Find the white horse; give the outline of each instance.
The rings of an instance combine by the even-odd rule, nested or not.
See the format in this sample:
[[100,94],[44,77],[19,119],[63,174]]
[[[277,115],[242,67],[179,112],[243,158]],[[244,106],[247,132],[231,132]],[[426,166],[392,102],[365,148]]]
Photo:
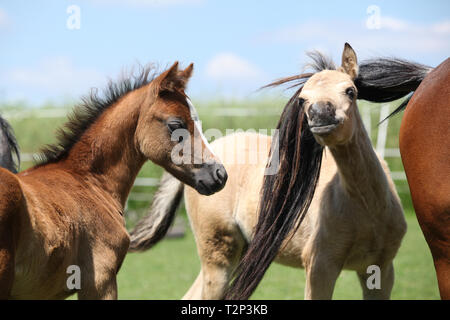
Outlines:
[[[249,133],[230,135],[212,142],[213,150],[223,162],[229,175],[225,189],[211,196],[202,196],[166,173],[148,216],[141,221],[131,235],[131,251],[144,250],[151,246],[154,235],[172,219],[184,189],[186,207],[194,234],[201,263],[200,273],[184,299],[197,299],[248,298],[256,287],[273,258],[278,262],[289,266],[306,268],[305,299],[331,299],[337,278],[343,269],[354,270],[358,275],[365,299],[389,299],[394,280],[393,261],[406,231],[406,224],[401,204],[386,164],[374,151],[357,107],[358,87],[354,84],[358,73],[356,54],[347,43],[343,53],[341,68],[336,69],[332,63],[319,54],[315,55],[316,73],[287,78],[276,83],[300,80],[300,88],[287,105],[279,122],[279,172],[275,175],[265,175],[269,145],[275,150],[271,137]],[[367,268],[372,265],[379,266],[381,288],[370,290],[366,284],[368,277]],[[244,260],[238,269],[238,276],[227,295],[229,283],[244,254]],[[239,163],[227,161],[238,157],[259,160],[255,163]]]

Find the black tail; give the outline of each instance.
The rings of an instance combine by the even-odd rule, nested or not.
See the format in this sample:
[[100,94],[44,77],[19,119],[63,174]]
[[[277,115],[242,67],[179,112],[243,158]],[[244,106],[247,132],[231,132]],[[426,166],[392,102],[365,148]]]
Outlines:
[[289,83],[291,84],[290,88],[298,88],[285,107],[278,123],[278,139],[274,139],[271,148],[271,155],[268,166],[273,168],[273,153],[278,151],[279,165],[278,173],[274,175],[266,175],[263,181],[258,212],[258,220],[252,240],[244,257],[235,272],[236,277],[227,291],[224,299],[248,299],[262,279],[266,271],[276,256],[283,242],[289,234],[293,234],[298,228],[303,220],[312,200],[320,173],[323,149],[316,141],[308,126],[303,104],[299,102],[298,97],[305,83],[314,73],[324,70],[332,70],[336,68],[333,62],[319,52],[315,51],[308,54],[312,61],[308,66],[313,72],[280,79],[264,87],[273,87]]
[[144,251],[149,249],[164,237],[169,229],[174,219],[176,211],[181,201],[184,187],[183,183],[178,180],[168,173],[166,171],[161,180],[160,186],[155,195],[150,209],[147,215],[139,221],[137,225],[130,234],[131,241],[129,251]]
[[[301,89],[299,89],[286,106],[278,123],[279,139],[274,139],[271,149],[271,154],[279,148],[279,169],[277,175],[266,175],[264,179],[261,197],[259,205],[259,216],[254,235],[249,247],[236,272],[236,276],[224,299],[248,299],[263,277],[266,271],[277,254],[283,242],[290,232],[294,232],[300,225],[312,200],[320,171],[323,148],[315,140],[308,126],[303,106],[299,104],[297,97]],[[269,167],[272,160],[272,156],[269,161]]]
[[20,162],[20,157],[19,148],[12,128],[8,122],[0,116],[0,167],[3,167],[15,173],[19,170]]
[[358,99],[362,99],[374,102],[389,102],[408,96],[402,104],[388,116],[388,118],[404,109],[409,101],[413,93],[417,88],[425,77],[433,68],[424,65],[395,58],[379,58],[364,61],[359,64],[359,73],[355,83],[358,89]]

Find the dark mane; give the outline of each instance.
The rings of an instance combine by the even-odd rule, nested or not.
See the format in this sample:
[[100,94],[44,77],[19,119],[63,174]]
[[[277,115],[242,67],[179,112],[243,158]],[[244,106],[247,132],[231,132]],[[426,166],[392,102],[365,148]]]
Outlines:
[[279,160],[278,173],[274,175],[265,175],[263,182],[258,210],[258,220],[252,240],[247,251],[236,270],[235,278],[226,294],[225,299],[248,299],[262,279],[266,271],[276,256],[283,242],[287,236],[298,228],[303,220],[312,200],[320,173],[323,150],[322,146],[316,142],[309,128],[303,106],[297,98],[301,91],[305,82],[316,72],[324,70],[334,70],[335,66],[330,59],[318,52],[308,53],[313,62],[308,65],[314,72],[286,78],[280,79],[266,86],[271,87],[294,82],[293,86],[298,88],[286,105],[277,126],[279,134],[278,139],[274,138],[271,148],[268,166],[270,166],[273,152],[279,152]]
[[90,94],[82,98],[81,104],[77,105],[69,116],[68,121],[63,127],[58,129],[57,134],[57,143],[45,146],[40,152],[37,158],[37,165],[42,165],[56,162],[64,158],[75,144],[79,141],[84,132],[98,119],[103,112],[118,101],[129,92],[140,88],[151,82],[156,76],[152,66],[140,67],[136,75],[133,71],[127,76],[123,76],[116,83],[110,80],[101,97],[96,89],[92,89]]
[[[404,100],[386,119],[405,109],[414,92],[425,77],[433,68],[425,65],[398,58],[390,58],[385,57],[365,60],[358,65],[359,69],[358,76],[354,82],[358,90],[358,99],[361,99],[373,102],[390,102],[407,96]],[[305,65],[314,71],[280,79],[263,87],[272,87],[287,83],[293,83],[289,88],[301,87],[314,73],[324,70],[335,70],[336,67],[331,59],[317,51],[306,54],[313,60],[312,63]]]
[[311,69],[312,72],[303,73],[298,75],[282,78],[262,87],[262,89],[265,88],[274,87],[288,83],[293,83],[287,89],[295,88],[299,88],[303,87],[304,83],[314,74],[324,70],[336,70],[336,67],[333,61],[327,56],[318,51],[312,51],[307,53],[307,56],[311,58],[311,62],[305,65],[305,69]]
[[[5,147],[0,146],[0,162],[5,161],[5,166],[10,170],[14,172],[18,172],[20,165],[20,154],[18,144],[16,139],[12,128],[6,120],[0,116],[0,140],[2,140],[2,136],[6,140],[7,146]],[[14,161],[13,157],[15,154],[16,161]],[[7,153],[9,154],[3,154],[3,152]],[[1,166],[4,163],[0,163]]]
[[379,58],[366,60],[359,64],[359,73],[357,79],[355,79],[355,84],[358,89],[358,99],[362,99],[374,102],[390,102],[401,98],[407,95],[407,97],[386,119],[396,114],[405,108],[411,98],[413,93],[417,88],[425,77],[433,68],[417,63],[397,58]]

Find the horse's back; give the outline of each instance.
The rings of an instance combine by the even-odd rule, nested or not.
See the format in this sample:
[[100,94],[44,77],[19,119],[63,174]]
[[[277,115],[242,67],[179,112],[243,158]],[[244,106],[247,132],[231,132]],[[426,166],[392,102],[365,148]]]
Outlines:
[[440,279],[441,297],[450,298],[450,276],[448,272],[450,265],[450,118],[450,57],[428,74],[415,92],[404,113],[400,130],[400,152],[410,188],[413,202],[417,217],[432,252],[436,267],[439,274],[440,263],[445,267],[446,280]]

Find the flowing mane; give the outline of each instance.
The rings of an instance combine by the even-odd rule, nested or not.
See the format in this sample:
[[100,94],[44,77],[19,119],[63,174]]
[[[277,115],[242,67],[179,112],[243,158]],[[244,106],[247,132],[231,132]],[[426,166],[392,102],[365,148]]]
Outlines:
[[5,138],[11,153],[11,155],[15,155],[16,161],[12,160],[14,162],[10,165],[12,165],[15,167],[9,169],[12,169],[16,171],[16,173],[19,169],[20,163],[20,156],[19,147],[12,128],[8,122],[0,116],[0,135],[3,134]]
[[148,84],[155,78],[156,74],[152,66],[141,67],[136,74],[132,72],[128,75],[123,77],[116,82],[110,81],[104,91],[103,89],[103,95],[99,95],[97,89],[92,89],[90,95],[81,98],[82,102],[73,109],[72,114],[69,115],[68,120],[63,126],[57,130],[57,141],[55,144],[47,145],[41,150],[37,157],[37,165],[39,166],[51,163],[57,162],[65,157],[71,149],[80,139],[86,130],[99,118],[101,114],[127,94]]
[[433,68],[425,65],[397,58],[377,58],[363,61],[359,66],[359,74],[354,83],[358,89],[358,99],[367,100],[373,102],[390,102],[401,98],[407,95],[407,97],[386,119],[396,114],[404,109],[410,100],[414,91],[415,91],[425,77]]

